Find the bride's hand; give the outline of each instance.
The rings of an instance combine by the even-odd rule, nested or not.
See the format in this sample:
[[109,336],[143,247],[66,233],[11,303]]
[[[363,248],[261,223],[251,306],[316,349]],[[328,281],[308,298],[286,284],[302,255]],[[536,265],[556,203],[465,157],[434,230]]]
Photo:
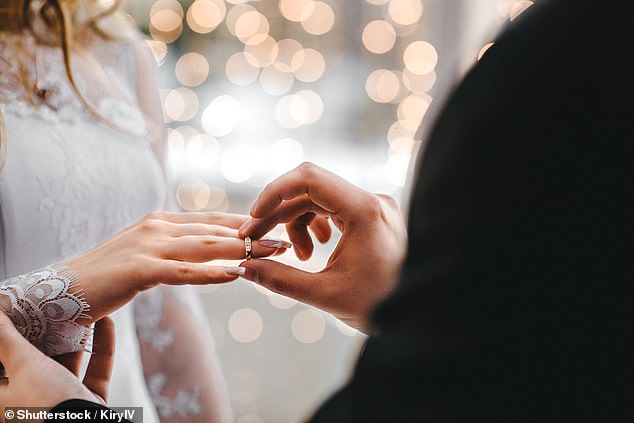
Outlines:
[[[64,263],[78,274],[79,286],[91,308],[89,322],[96,321],[116,310],[131,300],[135,295],[160,283],[176,285],[187,284],[215,284],[229,282],[236,279],[244,272],[244,268],[215,266],[205,263],[217,259],[240,260],[245,258],[244,240],[238,237],[238,229],[248,218],[244,216],[215,213],[178,213],[154,212],[86,253]],[[260,240],[253,242],[252,253],[254,257],[264,257],[282,252],[291,245],[281,240]]]

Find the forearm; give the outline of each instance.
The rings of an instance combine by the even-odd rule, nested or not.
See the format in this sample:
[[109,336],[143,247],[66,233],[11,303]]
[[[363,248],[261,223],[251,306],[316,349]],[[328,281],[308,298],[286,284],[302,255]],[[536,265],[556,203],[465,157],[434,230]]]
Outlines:
[[188,294],[194,294],[190,287],[173,287],[161,286],[140,295],[135,304],[135,319],[140,341],[144,372],[152,398],[159,413],[162,422],[232,422],[232,413],[221,372],[215,356],[210,332],[198,307],[197,298]]

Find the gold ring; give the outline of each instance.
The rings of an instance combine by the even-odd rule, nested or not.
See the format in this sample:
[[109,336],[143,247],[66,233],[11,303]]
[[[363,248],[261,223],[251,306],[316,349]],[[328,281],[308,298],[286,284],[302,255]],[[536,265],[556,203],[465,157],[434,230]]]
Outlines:
[[252,258],[252,241],[250,237],[246,237],[244,240],[245,248],[245,252],[246,260],[251,260]]

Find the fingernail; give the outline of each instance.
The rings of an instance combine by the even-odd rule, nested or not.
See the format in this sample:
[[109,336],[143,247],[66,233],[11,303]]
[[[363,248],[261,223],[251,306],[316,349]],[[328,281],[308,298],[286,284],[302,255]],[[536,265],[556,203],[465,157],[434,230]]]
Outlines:
[[249,214],[253,216],[254,213],[257,207],[258,202],[259,198],[259,196],[256,200],[252,205],[250,209]]
[[225,269],[225,273],[232,275],[237,275],[241,276],[245,274],[246,270],[245,268],[241,267],[226,267]]
[[287,249],[292,247],[292,243],[291,243],[287,241],[276,239],[263,239],[259,241],[259,242],[261,246],[271,248],[285,248]]
[[244,224],[243,223],[239,229],[239,232],[243,232],[247,230],[250,226],[252,222],[252,220],[248,220]]

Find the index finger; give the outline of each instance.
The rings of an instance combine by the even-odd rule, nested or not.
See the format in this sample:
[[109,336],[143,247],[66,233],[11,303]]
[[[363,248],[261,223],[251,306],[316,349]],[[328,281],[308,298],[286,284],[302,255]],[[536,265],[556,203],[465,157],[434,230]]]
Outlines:
[[283,201],[292,199],[307,194],[315,205],[333,214],[340,214],[345,215],[352,211],[359,195],[363,192],[360,188],[333,173],[311,163],[306,162],[293,170],[283,175],[268,185],[261,193],[251,209],[251,215],[255,218],[263,218],[275,210]]

